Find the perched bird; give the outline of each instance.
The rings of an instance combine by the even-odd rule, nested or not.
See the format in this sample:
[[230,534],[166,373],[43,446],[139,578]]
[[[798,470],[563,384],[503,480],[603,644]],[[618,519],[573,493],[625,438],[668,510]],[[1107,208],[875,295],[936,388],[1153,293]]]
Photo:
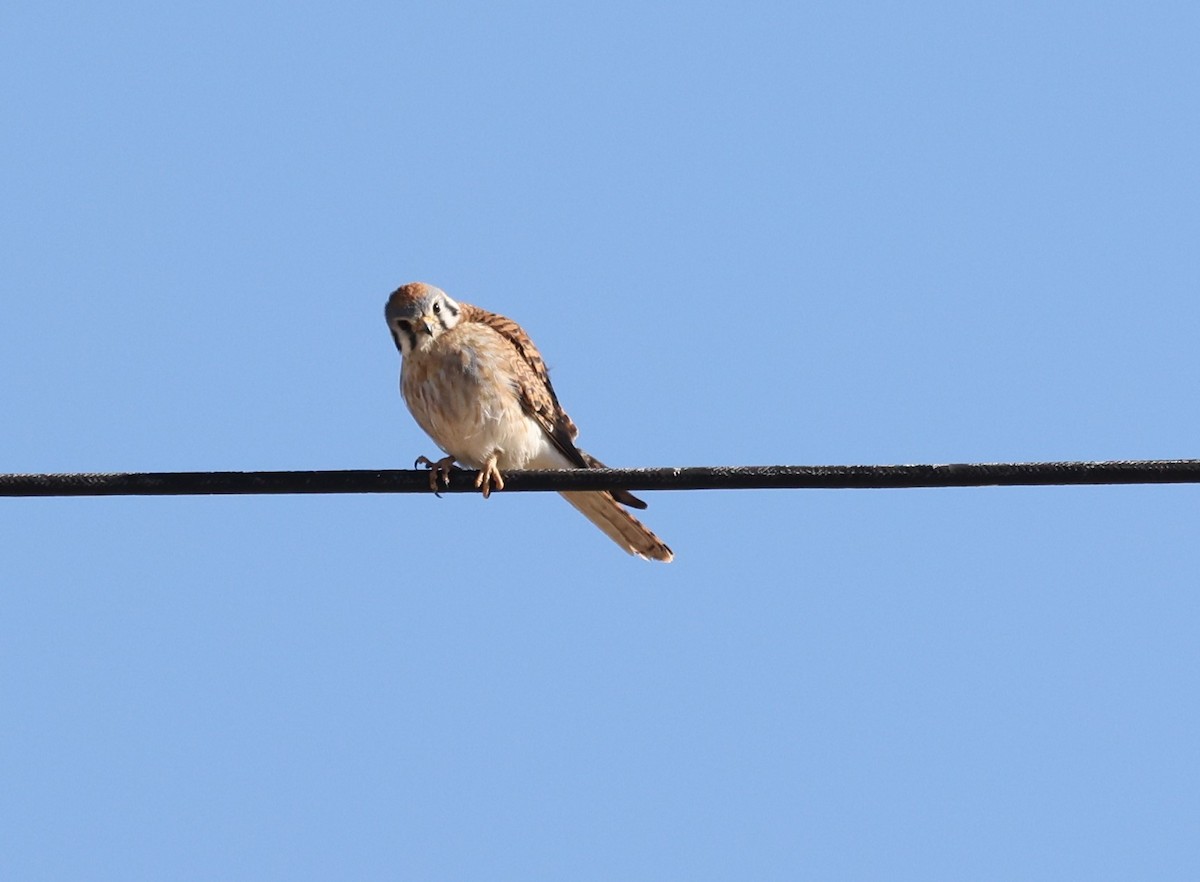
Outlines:
[[[431,487],[436,490],[456,461],[480,471],[476,483],[486,499],[493,489],[503,489],[503,469],[600,468],[604,465],[574,445],[578,430],[560,405],[540,354],[522,328],[510,319],[452,299],[435,286],[417,282],[401,286],[390,295],[385,310],[388,327],[402,356],[400,390],[417,424],[449,455],[435,462],[421,456],[416,462],[430,466]],[[672,550],[621,506],[644,509],[647,504],[627,491],[565,491],[560,494],[628,553],[668,563],[673,557]]]

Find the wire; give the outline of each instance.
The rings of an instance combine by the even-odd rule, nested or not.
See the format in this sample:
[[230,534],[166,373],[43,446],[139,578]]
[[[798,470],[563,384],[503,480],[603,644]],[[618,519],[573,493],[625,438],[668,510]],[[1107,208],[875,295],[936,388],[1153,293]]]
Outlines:
[[[1200,459],[1090,462],[1050,462],[928,465],[801,466],[754,466],[536,471],[512,471],[504,474],[505,492],[584,490],[817,489],[1140,484],[1200,483]],[[0,474],[0,496],[15,497],[151,495],[411,493],[430,493],[429,472],[422,470],[339,470],[327,471],[192,472],[43,474]],[[447,493],[478,492],[474,485],[475,471],[453,470]]]

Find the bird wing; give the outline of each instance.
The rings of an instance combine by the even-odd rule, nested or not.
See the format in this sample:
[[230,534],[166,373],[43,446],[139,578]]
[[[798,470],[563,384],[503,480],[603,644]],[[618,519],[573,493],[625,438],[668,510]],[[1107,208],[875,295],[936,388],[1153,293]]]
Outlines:
[[[485,325],[495,331],[511,345],[515,351],[514,372],[518,380],[518,392],[523,410],[537,422],[558,450],[577,468],[604,468],[603,464],[577,447],[574,441],[578,434],[577,427],[563,409],[553,388],[546,365],[535,345],[525,332],[515,321],[472,305],[460,303],[464,319]],[[628,506],[640,509],[646,508],[646,503],[626,490],[611,491],[615,499]]]

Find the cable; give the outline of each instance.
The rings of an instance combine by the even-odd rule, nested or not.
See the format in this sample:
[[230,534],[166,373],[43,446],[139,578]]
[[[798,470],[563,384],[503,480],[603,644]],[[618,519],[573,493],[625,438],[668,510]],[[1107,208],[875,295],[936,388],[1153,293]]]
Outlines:
[[[817,489],[1140,484],[1200,483],[1200,460],[1141,460],[1098,462],[1053,462],[923,465],[810,466],[749,466],[539,471],[512,471],[504,474],[505,492],[584,490]],[[422,470],[340,470],[336,471],[181,472],[76,474],[0,474],[0,497],[155,495],[414,493],[430,493],[429,472]],[[447,493],[477,492],[474,486],[475,470],[454,470]]]

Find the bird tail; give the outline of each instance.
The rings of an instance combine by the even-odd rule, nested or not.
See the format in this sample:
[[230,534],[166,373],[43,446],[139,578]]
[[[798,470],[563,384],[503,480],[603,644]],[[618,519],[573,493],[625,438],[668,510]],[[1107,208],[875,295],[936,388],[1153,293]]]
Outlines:
[[606,491],[565,491],[560,494],[572,505],[615,542],[629,553],[646,559],[669,562],[673,559],[673,551],[652,532],[625,510],[616,500],[612,494]]

